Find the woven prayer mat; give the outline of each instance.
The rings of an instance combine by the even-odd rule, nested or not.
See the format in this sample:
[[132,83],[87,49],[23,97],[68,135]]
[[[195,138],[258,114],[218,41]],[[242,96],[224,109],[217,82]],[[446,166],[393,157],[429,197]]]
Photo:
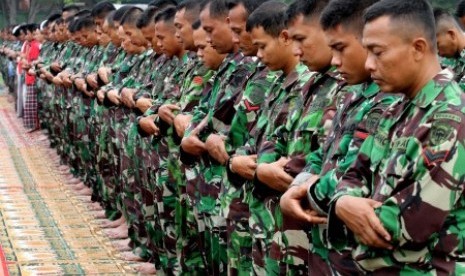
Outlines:
[[117,275],[132,274],[132,263],[122,261],[108,239],[104,235],[82,200],[74,195],[66,186],[62,177],[50,160],[46,152],[46,146],[38,138],[43,134],[39,131],[31,134],[26,134],[20,119],[17,119],[12,103],[7,101],[7,95],[0,94],[0,275]]

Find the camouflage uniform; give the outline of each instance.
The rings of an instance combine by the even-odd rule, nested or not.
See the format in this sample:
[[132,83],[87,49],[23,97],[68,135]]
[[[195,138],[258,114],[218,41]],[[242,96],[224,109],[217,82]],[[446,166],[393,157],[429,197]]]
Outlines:
[[[253,153],[258,153],[265,141],[275,132],[276,128],[285,124],[288,116],[298,108],[303,96],[303,90],[304,86],[310,79],[312,75],[304,64],[298,64],[294,70],[287,76],[282,75],[281,80],[276,83],[271,89],[270,97],[266,100],[257,123],[257,128],[255,144]],[[255,274],[263,275],[269,272],[265,270],[265,263],[268,258],[270,252],[272,239],[276,229],[274,217],[274,211],[267,208],[270,202],[264,201],[270,194],[270,190],[257,181],[248,181],[245,185],[246,201],[249,205],[251,216],[249,221],[249,225],[252,237],[252,244],[253,268]]]
[[[464,219],[462,208],[465,202],[462,196],[464,173],[461,169],[465,139],[465,132],[463,128],[465,97],[459,87],[453,80],[453,74],[445,69],[427,83],[411,101],[406,102],[384,113],[376,132],[364,141],[355,162],[343,176],[330,203],[328,229],[328,237],[332,247],[341,248],[352,242],[354,246],[353,256],[361,272],[380,275],[393,274],[431,275],[442,274],[464,274],[463,267],[458,263],[464,256],[462,223]],[[345,195],[370,198],[382,203],[381,207],[375,209],[375,213],[392,238],[390,243],[394,246],[394,250],[380,250],[357,243],[351,233],[337,217],[334,211],[334,201]]]
[[[251,273],[252,269],[252,240],[250,235],[249,224],[250,212],[248,206],[244,201],[243,180],[229,170],[229,166],[226,166],[226,177],[223,178],[220,194],[220,202],[221,206],[220,215],[226,219],[227,231],[227,252],[229,273],[233,275],[247,275]],[[234,104],[235,114],[231,121],[230,130],[222,134],[226,136],[225,145],[227,151],[230,156],[237,154],[242,154],[240,148],[246,144],[255,128],[260,111],[265,100],[269,95],[269,89],[278,79],[281,74],[281,72],[271,71],[263,64],[259,63],[256,68],[255,72],[251,75]]]
[[443,68],[449,68],[453,71],[455,75],[454,80],[458,83],[462,90],[465,90],[465,49],[463,49],[460,53],[458,57],[454,58],[442,58],[441,60],[441,64]]
[[[277,126],[273,133],[267,136],[266,141],[260,146],[258,163],[269,163],[277,161],[282,157],[291,158],[283,170],[293,178],[302,170],[310,153],[322,147],[325,141],[335,113],[337,98],[341,96],[341,89],[345,84],[337,73],[335,68],[331,68],[323,73],[315,73],[305,85],[302,90],[302,99],[296,102],[295,106],[290,105],[286,122],[282,126]],[[268,195],[264,200],[268,208],[273,214],[276,226],[270,252],[266,262],[266,269],[268,273],[273,273],[297,275],[305,274],[308,270],[308,248],[310,248],[309,230],[293,220],[283,217],[279,207],[279,200],[281,193],[265,187],[260,182],[257,190],[263,189],[264,193]]]
[[[392,105],[399,102],[402,98],[395,95],[387,95],[379,92],[379,87],[372,82],[346,87],[345,92],[337,105],[337,111],[324,146],[311,153],[307,160],[307,165],[292,184],[297,185],[309,179],[311,175],[320,175],[320,179],[317,184],[312,186],[309,195],[309,200],[313,209],[318,211],[322,215],[327,215],[324,209],[332,195],[340,177],[352,163],[365,137],[375,129],[383,111]],[[351,257],[328,250],[328,245],[325,235],[327,229],[326,225],[313,225],[311,231],[312,243],[309,261],[309,273],[323,275],[347,272],[354,273]]]

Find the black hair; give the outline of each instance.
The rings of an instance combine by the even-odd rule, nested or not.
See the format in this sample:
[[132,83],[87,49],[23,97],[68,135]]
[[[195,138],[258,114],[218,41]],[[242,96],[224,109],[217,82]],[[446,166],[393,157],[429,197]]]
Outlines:
[[460,18],[465,16],[465,0],[461,0],[458,4],[457,6],[455,15]]
[[310,20],[319,19],[322,12],[330,0],[295,0],[289,7],[287,11],[287,24],[295,20],[302,15],[306,20]]
[[87,9],[83,9],[85,10],[81,10],[73,16],[75,17],[73,18],[86,17],[84,16],[89,16],[91,15],[91,11]]
[[269,1],[267,0],[227,0],[227,5],[229,10],[230,10],[241,4],[243,5],[248,15],[249,15],[262,4],[265,2]]
[[130,9],[134,7],[135,6],[131,6],[127,5],[129,6],[123,6],[117,10],[115,12],[112,19],[113,19],[114,23],[115,22],[121,23],[121,21],[126,12]]
[[33,23],[25,25],[25,29],[27,32],[31,32],[32,33],[36,30],[40,28],[40,26],[39,25],[35,23]]
[[115,14],[115,11],[113,11],[109,13],[106,17],[104,22],[107,22],[109,27],[112,28],[116,27],[115,26],[113,18]]
[[460,25],[454,16],[446,10],[441,8],[436,8],[433,10],[434,18],[435,18],[436,30],[438,32],[442,32],[445,28],[450,29],[448,28],[453,27],[459,30],[461,30],[462,29]]
[[435,51],[437,43],[436,36],[436,30],[433,10],[431,4],[425,0],[411,0],[407,1],[403,0],[381,0],[368,8],[364,15],[364,20],[365,24],[373,21],[383,16],[388,16],[393,21],[401,22],[402,26],[402,30],[407,31],[413,29],[420,29],[429,43],[433,51]]
[[92,16],[87,16],[85,17],[84,17],[77,19],[74,27],[76,32],[77,31],[78,31],[89,28],[93,28],[96,26]]
[[170,6],[177,6],[178,3],[174,0],[153,0],[155,1],[151,1],[148,5],[156,8],[160,10]]
[[148,8],[144,10],[137,21],[136,26],[138,28],[142,28],[147,26],[154,21],[154,18],[158,10],[156,7],[150,6]]
[[376,0],[331,0],[328,4],[323,11],[320,18],[320,23],[323,29],[326,30],[335,28],[339,25],[345,26],[355,31],[359,34],[363,33],[363,28],[364,24],[363,19],[363,15],[366,9],[378,1]]
[[110,2],[108,1],[103,1],[98,3],[92,8],[91,15],[92,17],[97,18],[105,18],[109,12],[116,10],[115,6]]
[[197,0],[186,0],[182,2],[176,7],[177,12],[178,11],[180,11],[184,9],[186,10],[186,14],[189,19],[189,21],[194,21],[198,19],[199,17],[201,5],[201,1]]
[[137,7],[133,7],[126,11],[121,20],[121,25],[125,25],[136,26],[138,20],[142,14],[143,12],[143,10]]
[[56,21],[61,18],[61,14],[57,13],[55,13],[51,15],[47,18],[47,20],[50,24],[51,23]]
[[196,20],[192,25],[192,29],[195,30],[197,30],[201,28],[201,22],[200,20]]
[[286,19],[286,11],[288,6],[282,2],[274,1],[266,2],[257,8],[249,17],[247,21],[246,28],[246,32],[251,32],[253,28],[263,27],[264,31],[269,35],[275,37],[279,37],[280,34],[286,27],[285,23]]
[[155,16],[155,20],[153,21],[158,22],[162,21],[167,22],[173,22],[176,12],[176,8],[174,7],[169,7],[161,11]]
[[67,5],[62,8],[62,12],[71,12],[78,13],[80,11],[80,7],[79,6],[74,4],[69,4],[71,5]]
[[215,18],[224,18],[228,16],[229,12],[229,8],[227,3],[226,0],[210,0],[209,3],[209,7],[210,17]]

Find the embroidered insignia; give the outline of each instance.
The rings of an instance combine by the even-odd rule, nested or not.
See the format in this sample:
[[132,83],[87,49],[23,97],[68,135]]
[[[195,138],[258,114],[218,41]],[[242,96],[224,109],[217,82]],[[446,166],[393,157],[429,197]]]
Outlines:
[[373,133],[378,125],[380,120],[381,120],[382,115],[380,110],[376,110],[369,114],[368,119],[367,117],[366,124],[367,130]]
[[247,98],[244,102],[246,109],[249,112],[256,111],[260,109],[260,105],[253,105]]
[[431,146],[435,146],[443,144],[445,142],[450,139],[450,137],[453,132],[453,126],[450,125],[444,122],[434,122],[432,126],[430,132],[429,143]]
[[432,166],[438,163],[446,161],[447,158],[449,154],[449,151],[441,151],[435,152],[428,148],[425,148],[422,154],[425,162],[428,166]]
[[196,76],[195,78],[194,76],[193,83],[196,85],[201,86],[203,83],[203,78],[200,76]]

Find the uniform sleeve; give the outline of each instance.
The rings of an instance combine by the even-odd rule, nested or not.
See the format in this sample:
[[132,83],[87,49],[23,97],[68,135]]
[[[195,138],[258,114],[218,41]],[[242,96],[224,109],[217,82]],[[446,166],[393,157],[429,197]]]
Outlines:
[[402,175],[391,195],[376,212],[386,229],[391,233],[394,244],[403,245],[408,242],[417,243],[425,243],[434,235],[440,232],[450,212],[454,209],[464,190],[465,169],[463,167],[465,160],[465,132],[463,125],[454,120],[436,121],[432,122],[425,140],[420,140],[421,143],[417,155],[413,157],[412,165],[402,170]]

